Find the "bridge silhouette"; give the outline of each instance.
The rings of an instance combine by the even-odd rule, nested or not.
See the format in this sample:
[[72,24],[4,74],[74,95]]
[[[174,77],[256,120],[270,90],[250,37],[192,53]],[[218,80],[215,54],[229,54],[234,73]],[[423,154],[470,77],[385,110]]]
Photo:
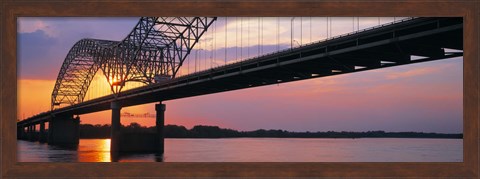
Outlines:
[[[177,17],[142,17],[127,37],[121,41],[113,41],[94,39],[82,39],[73,46],[66,57],[58,75],[51,99],[51,110],[32,116],[17,123],[17,139],[45,142],[52,145],[78,145],[79,140],[78,133],[79,119],[78,115],[107,110],[111,110],[111,154],[127,151],[122,143],[125,136],[120,129],[121,108],[155,102],[157,136],[152,140],[154,151],[163,155],[164,147],[163,133],[165,106],[162,101],[262,86],[376,69],[444,59],[463,56],[463,19],[453,17],[411,18],[357,31],[316,42],[294,46],[294,40],[291,38],[291,48],[264,55],[257,56],[237,62],[211,68],[181,76],[179,72],[196,45],[218,18],[212,17],[193,17],[189,18]],[[111,94],[88,100],[84,100],[93,78],[100,70],[108,82]],[[123,88],[130,82],[138,82],[145,85],[130,89]],[[41,126],[38,133],[35,125]],[[48,122],[48,131],[45,127]]]

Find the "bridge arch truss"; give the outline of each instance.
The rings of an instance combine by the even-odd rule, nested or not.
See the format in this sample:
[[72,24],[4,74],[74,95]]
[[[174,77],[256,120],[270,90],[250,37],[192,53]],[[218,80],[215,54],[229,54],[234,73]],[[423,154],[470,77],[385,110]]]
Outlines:
[[104,75],[108,82],[113,94],[119,93],[127,82],[134,81],[146,84],[154,83],[158,80],[163,79],[175,78],[184,61],[200,38],[207,30],[217,17],[141,17],[137,24],[127,36],[121,41],[115,41],[96,39],[83,39],[77,42],[69,51],[60,69],[51,97],[51,110],[63,104],[67,104],[71,105],[83,102],[95,74],[100,70]]

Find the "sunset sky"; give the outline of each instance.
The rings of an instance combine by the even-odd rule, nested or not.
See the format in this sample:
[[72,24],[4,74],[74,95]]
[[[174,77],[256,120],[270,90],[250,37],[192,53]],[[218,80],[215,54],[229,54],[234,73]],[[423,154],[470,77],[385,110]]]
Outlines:
[[[369,131],[373,130],[459,133],[463,132],[463,60],[461,57],[437,61],[334,76],[207,95],[167,101],[166,124],[184,125],[188,128],[198,125],[212,125],[240,130],[271,129],[279,129],[293,131]],[[120,41],[129,33],[138,21],[138,17],[120,18],[23,18],[18,18],[18,114],[18,118],[22,119],[50,109],[50,98],[59,70],[70,48],[81,38],[94,38]],[[199,63],[195,65],[192,53],[181,70],[180,75],[200,70],[275,51],[291,47],[292,40],[295,46],[339,35],[389,22],[395,18],[357,18],[347,17],[329,18],[332,23],[327,25],[327,18],[296,17],[292,22],[292,17],[273,18],[240,18],[230,17],[218,19],[194,49],[199,49]],[[86,101],[108,91],[105,77],[97,75],[89,90]],[[100,124],[110,123],[110,110],[81,116],[81,123]],[[154,103],[121,109],[123,112],[155,114]],[[154,118],[122,118],[121,122],[125,125],[134,122],[149,126],[156,124]],[[293,23],[293,39],[290,37]]]

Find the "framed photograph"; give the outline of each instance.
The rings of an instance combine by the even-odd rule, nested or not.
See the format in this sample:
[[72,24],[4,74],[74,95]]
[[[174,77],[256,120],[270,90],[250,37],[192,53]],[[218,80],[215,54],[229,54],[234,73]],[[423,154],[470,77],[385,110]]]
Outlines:
[[301,177],[478,177],[478,18],[479,4],[475,2],[320,2],[214,2],[192,1],[170,2],[75,2],[2,2],[1,61],[2,177]]

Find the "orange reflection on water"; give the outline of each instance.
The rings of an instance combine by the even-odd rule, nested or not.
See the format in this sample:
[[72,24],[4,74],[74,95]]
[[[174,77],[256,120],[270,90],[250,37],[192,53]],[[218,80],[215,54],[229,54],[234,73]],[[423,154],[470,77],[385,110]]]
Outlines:
[[103,143],[101,151],[102,151],[100,158],[101,160],[97,161],[100,162],[109,162],[111,161],[110,148],[110,144],[111,140],[110,139],[106,139],[102,141],[104,142]]
[[79,144],[78,153],[80,153],[78,160],[80,162],[111,162],[110,149],[110,139],[98,139],[82,139]]

